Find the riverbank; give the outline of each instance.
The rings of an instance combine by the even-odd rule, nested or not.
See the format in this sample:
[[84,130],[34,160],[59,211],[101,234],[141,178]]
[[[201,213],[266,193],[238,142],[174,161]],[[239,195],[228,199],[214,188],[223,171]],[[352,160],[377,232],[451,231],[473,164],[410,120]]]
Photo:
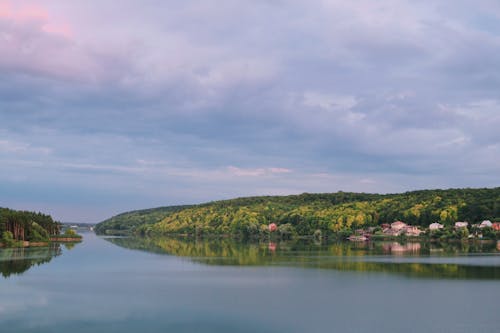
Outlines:
[[20,241],[15,241],[14,243],[9,246],[3,243],[0,243],[0,248],[20,248],[35,247],[45,247],[49,245],[51,243],[49,242],[40,242]]
[[81,236],[77,237],[67,237],[63,235],[64,236],[59,236],[51,237],[50,240],[52,242],[58,242],[62,243],[69,242],[69,243],[80,242],[82,241],[82,237]]
[[7,246],[7,245],[1,242],[0,243],[0,248],[17,248],[40,247],[46,247],[50,245],[52,243],[78,243],[82,241],[82,237],[52,237],[47,241],[14,241],[11,245]]

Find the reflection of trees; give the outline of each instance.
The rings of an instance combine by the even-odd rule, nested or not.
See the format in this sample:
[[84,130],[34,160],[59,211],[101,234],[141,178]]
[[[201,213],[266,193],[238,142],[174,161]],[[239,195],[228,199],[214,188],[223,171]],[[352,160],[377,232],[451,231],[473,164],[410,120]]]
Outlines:
[[72,242],[72,243],[65,242],[67,243],[63,243],[65,248],[68,250],[70,250],[74,248],[76,244],[77,243]]
[[396,242],[382,243],[350,243],[344,242],[324,245],[315,243],[311,241],[299,240],[273,243],[265,242],[249,243],[241,242],[231,239],[208,239],[168,238],[111,238],[107,240],[117,245],[128,248],[189,258],[195,262],[212,265],[237,265],[248,266],[257,265],[261,266],[268,265],[302,267],[329,269],[344,271],[370,271],[402,274],[413,277],[432,278],[477,279],[500,279],[500,266],[477,266],[454,264],[406,262],[395,262],[390,260],[392,253],[403,256],[425,257],[437,253],[444,256],[467,252],[472,250],[476,252],[494,252],[496,243],[464,246],[460,243],[454,244],[405,243],[401,244]]
[[61,249],[59,244],[51,244],[47,247],[25,248],[9,248],[0,250],[0,272],[3,277],[8,277],[13,274],[22,274],[34,265],[39,265],[50,262],[52,258],[61,254]]

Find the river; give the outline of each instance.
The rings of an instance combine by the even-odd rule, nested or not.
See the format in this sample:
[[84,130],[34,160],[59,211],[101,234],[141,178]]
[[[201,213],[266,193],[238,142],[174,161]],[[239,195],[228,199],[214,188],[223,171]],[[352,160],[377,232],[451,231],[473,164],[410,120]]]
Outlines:
[[293,242],[267,242],[251,244],[227,240],[195,241],[172,239],[137,239],[96,237],[93,233],[85,233],[83,242],[73,247],[60,246],[36,249],[0,249],[0,328],[5,333],[28,332],[46,333],[69,332],[147,333],[152,332],[249,332],[500,332],[498,309],[500,293],[500,253],[495,243],[463,244],[378,243],[372,244]]

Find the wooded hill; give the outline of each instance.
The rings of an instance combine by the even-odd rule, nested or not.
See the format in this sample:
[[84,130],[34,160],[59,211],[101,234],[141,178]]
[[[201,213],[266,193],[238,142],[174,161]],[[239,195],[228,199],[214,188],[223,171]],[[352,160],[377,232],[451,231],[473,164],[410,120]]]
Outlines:
[[139,210],[122,213],[106,220],[96,225],[94,230],[98,234],[125,235],[129,234],[138,227],[144,225],[156,223],[160,221],[167,216],[180,210],[192,207],[194,207],[186,205],[184,206],[171,206]]
[[60,230],[60,223],[53,220],[51,216],[40,213],[25,211],[18,211],[0,207],[0,235],[1,237],[0,242],[4,241],[32,241],[36,242],[40,241],[48,241],[49,236],[59,234]]
[[122,233],[130,232],[150,235],[173,234],[214,235],[236,235],[244,237],[266,233],[268,223],[277,223],[280,233],[305,236],[320,232],[323,236],[338,233],[348,233],[358,228],[401,220],[409,224],[424,226],[436,221],[448,225],[460,220],[475,223],[488,219],[493,221],[500,220],[500,187],[488,189],[460,189],[415,191],[398,194],[375,194],[340,192],[328,194],[313,194],[305,193],[300,195],[251,197],[212,202],[199,205],[166,207],[126,213],[116,216],[97,225],[96,232],[103,234],[113,234],[118,230]]

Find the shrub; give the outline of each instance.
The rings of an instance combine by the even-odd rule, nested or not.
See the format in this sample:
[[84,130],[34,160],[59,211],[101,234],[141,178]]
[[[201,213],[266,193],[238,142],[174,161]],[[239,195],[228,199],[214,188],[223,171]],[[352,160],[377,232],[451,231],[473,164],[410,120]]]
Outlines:
[[73,229],[66,229],[66,232],[65,230],[64,236],[70,237],[74,237],[78,235],[77,234]]
[[49,235],[47,231],[38,224],[36,222],[32,222],[32,227],[29,233],[28,238],[29,241],[42,242],[48,241],[49,237]]
[[8,231],[4,231],[2,235],[2,243],[7,247],[9,247],[13,245],[14,244],[14,240],[12,232]]

